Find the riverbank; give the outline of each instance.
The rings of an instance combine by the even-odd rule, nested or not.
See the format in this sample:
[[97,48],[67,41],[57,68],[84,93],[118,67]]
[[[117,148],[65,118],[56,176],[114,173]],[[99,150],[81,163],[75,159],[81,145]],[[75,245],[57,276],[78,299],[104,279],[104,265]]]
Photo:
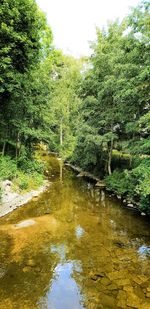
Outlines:
[[108,191],[109,195],[114,196],[119,200],[121,200],[123,204],[123,206],[129,209],[134,210],[138,212],[143,216],[147,215],[146,214],[146,213],[140,210],[139,207],[138,203],[132,200],[127,195],[126,197],[122,195],[117,193],[114,191],[109,189],[109,187],[107,187],[107,185],[104,180],[102,180],[99,178],[88,172],[82,170],[81,168],[68,163],[64,164],[69,167],[73,170],[78,173],[77,176],[78,177],[84,177],[90,180],[95,181],[95,186],[101,190],[103,189],[107,191]]
[[20,207],[24,205],[30,201],[34,198],[38,198],[40,194],[44,192],[50,185],[50,182],[46,180],[44,180],[43,185],[42,185],[36,190],[32,190],[23,194],[20,193],[12,190],[12,182],[8,180],[6,180],[1,183],[2,188],[2,194],[0,204],[0,217],[2,217]]

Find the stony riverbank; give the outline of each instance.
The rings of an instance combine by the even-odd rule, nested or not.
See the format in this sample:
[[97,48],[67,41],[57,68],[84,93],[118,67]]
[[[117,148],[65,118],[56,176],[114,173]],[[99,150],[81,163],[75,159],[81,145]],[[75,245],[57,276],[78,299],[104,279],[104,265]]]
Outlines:
[[110,191],[107,187],[104,181],[105,180],[102,180],[92,174],[88,172],[84,171],[80,168],[68,163],[64,164],[69,167],[73,170],[78,173],[77,176],[78,177],[84,177],[89,179],[90,180],[95,181],[95,186],[99,188],[100,190],[104,189],[108,192],[110,196],[116,196],[117,199],[122,200],[124,206],[128,208],[136,211],[140,213],[144,216],[146,213],[140,211],[138,203],[132,200],[131,200],[127,195],[125,199],[125,197],[120,195],[115,192]]
[[49,187],[50,184],[51,183],[46,180],[44,182],[42,186],[41,186],[36,190],[32,190],[28,192],[23,194],[16,192],[15,193],[12,189],[12,182],[8,180],[6,180],[1,183],[2,188],[2,196],[0,204],[0,217],[1,217],[11,212],[21,206],[29,202],[32,198],[37,197],[42,193]]

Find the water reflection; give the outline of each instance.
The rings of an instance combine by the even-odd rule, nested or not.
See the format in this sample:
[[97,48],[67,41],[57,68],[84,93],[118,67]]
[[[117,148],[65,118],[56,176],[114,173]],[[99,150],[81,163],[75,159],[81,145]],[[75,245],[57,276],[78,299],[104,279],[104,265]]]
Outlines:
[[66,263],[62,264],[61,263],[57,265],[54,271],[54,278],[51,285],[50,289],[47,294],[47,298],[48,308],[53,308],[58,309],[62,308],[66,309],[75,308],[73,309],[80,308],[84,308],[81,303],[82,299],[81,293],[79,288],[75,280],[73,279],[74,265],[75,262],[71,261]]
[[79,239],[83,236],[83,235],[85,231],[84,230],[79,224],[75,229],[75,234],[78,240]]
[[145,257],[146,256],[150,258],[150,246],[143,245],[138,248],[138,253],[139,253],[141,257]]
[[[106,309],[127,308],[150,309],[150,239],[149,222],[126,209],[121,208],[115,199],[107,197],[104,191],[100,191],[75,176],[72,172],[63,169],[55,158],[51,158],[50,180],[53,182],[48,191],[42,195],[40,199],[31,202],[0,220],[0,308],[9,309],[19,308],[24,309],[46,308],[55,309],[79,308],[96,309],[101,308]],[[36,222],[27,226],[27,222]]]

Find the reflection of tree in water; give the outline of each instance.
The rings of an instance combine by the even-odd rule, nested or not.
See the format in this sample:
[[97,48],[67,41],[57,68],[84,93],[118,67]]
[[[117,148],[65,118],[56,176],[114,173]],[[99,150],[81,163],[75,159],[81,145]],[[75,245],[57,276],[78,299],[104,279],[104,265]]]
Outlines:
[[57,256],[50,252],[51,238],[48,239],[48,234],[44,232],[40,238],[33,240],[33,239],[29,241],[27,246],[25,246],[20,252],[18,249],[18,254],[13,255],[7,251],[7,254],[11,254],[7,258],[6,272],[0,282],[0,308],[14,308],[28,308],[36,308],[37,303],[40,298],[44,296],[49,288],[51,281],[53,277],[53,272],[58,262]]

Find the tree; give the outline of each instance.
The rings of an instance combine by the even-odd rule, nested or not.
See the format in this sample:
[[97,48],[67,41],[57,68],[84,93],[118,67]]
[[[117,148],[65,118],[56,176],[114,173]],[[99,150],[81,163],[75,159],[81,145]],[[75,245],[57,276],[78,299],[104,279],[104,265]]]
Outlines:
[[8,144],[16,149],[16,157],[20,152],[22,142],[26,144],[27,138],[32,132],[31,127],[36,126],[35,121],[36,113],[37,109],[39,113],[40,108],[36,101],[39,84],[35,75],[36,70],[41,75],[41,71],[39,63],[44,61],[44,59],[51,52],[52,34],[51,30],[48,26],[44,15],[37,6],[34,0],[11,0],[13,1],[3,0],[0,11],[1,23],[0,37],[1,39],[1,60],[0,64],[1,68],[1,81],[0,96],[1,102],[0,113],[1,141],[3,155],[5,151],[6,144]]

